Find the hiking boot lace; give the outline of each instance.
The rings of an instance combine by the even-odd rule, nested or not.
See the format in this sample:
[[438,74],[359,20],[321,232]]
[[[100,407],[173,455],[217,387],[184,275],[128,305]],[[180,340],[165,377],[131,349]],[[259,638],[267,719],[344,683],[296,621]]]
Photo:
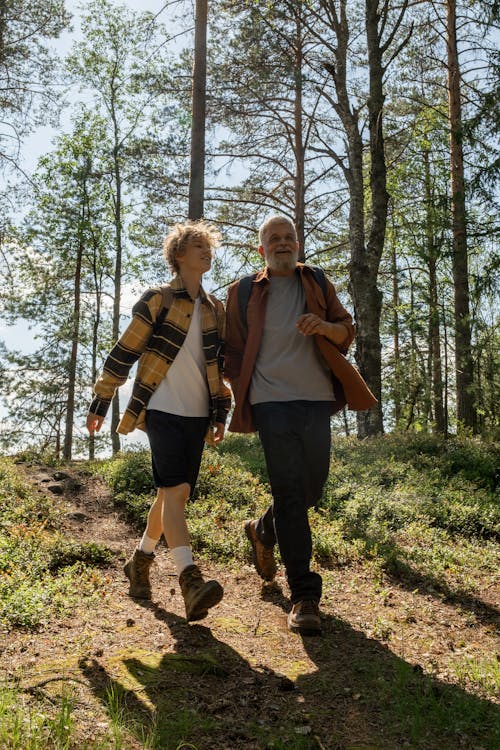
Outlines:
[[302,602],[300,610],[301,614],[308,615],[318,615],[318,607],[315,601],[311,600],[306,600]]

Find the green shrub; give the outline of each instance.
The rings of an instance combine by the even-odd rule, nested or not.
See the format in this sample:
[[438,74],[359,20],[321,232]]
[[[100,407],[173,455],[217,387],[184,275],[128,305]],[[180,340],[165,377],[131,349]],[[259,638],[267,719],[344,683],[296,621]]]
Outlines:
[[149,451],[145,450],[124,452],[113,459],[95,463],[92,467],[94,473],[102,476],[112,489],[115,494],[119,496],[123,493],[140,495],[154,492],[154,486],[151,469],[151,459]]
[[62,536],[58,529],[63,516],[52,499],[35,491],[27,481],[22,478],[19,470],[11,460],[0,458],[0,623],[4,628],[21,627],[31,629],[43,626],[57,614],[70,612],[78,605],[88,603],[101,592],[104,582],[102,575],[92,566],[108,564],[111,552],[100,545],[76,543]]
[[[446,440],[422,433],[418,435],[400,434],[359,441],[352,437],[334,439],[330,471],[323,496],[316,511],[310,511],[315,559],[325,566],[347,564],[362,557],[378,562],[380,569],[405,577],[418,576],[418,570],[431,578],[433,569],[444,585],[451,571],[463,589],[472,590],[474,583],[470,565],[476,564],[477,539],[494,541],[500,534],[500,510],[493,487],[495,480],[494,467],[498,451],[496,447],[464,439]],[[256,435],[229,435],[221,446],[204,450],[197,487],[187,509],[193,547],[197,553],[220,559],[250,561],[249,546],[242,529],[244,521],[259,514],[271,501],[262,451]],[[138,451],[96,464],[93,470],[104,476],[111,485],[116,501],[125,507],[130,519],[143,529],[154,492],[152,488],[149,451]],[[488,546],[488,565],[494,565],[496,548]],[[412,543],[414,533],[421,544]],[[462,559],[458,563],[457,549]]]
[[103,545],[92,542],[86,543],[77,543],[65,540],[57,539],[53,546],[48,547],[49,556],[48,569],[53,572],[79,563],[83,563],[89,566],[98,567],[105,567],[109,565],[113,559],[114,554],[110,549]]
[[104,582],[103,577],[91,568],[81,563],[66,567],[56,577],[47,570],[34,576],[31,568],[13,568],[9,575],[0,577],[0,622],[2,626],[35,629],[48,623],[56,616],[70,614],[81,601],[90,600],[95,596],[99,596]]

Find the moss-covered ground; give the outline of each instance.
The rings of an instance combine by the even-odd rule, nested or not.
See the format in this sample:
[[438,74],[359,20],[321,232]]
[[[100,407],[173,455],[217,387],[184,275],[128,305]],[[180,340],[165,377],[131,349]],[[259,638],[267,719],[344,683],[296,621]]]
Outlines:
[[[7,750],[181,748],[204,750],[279,748],[295,750],[394,750],[404,748],[427,750],[496,750],[500,745],[499,563],[500,509],[498,499],[499,448],[471,440],[444,440],[424,435],[397,435],[361,442],[351,439],[334,440],[330,475],[321,504],[311,512],[316,567],[324,577],[323,636],[303,639],[286,631],[287,587],[282,567],[274,585],[262,585],[252,567],[242,522],[262,511],[270,499],[261,449],[254,437],[230,436],[218,450],[206,449],[195,498],[188,509],[194,551],[206,573],[222,581],[226,596],[203,623],[187,625],[173,567],[166,549],[160,545],[152,575],[154,594],[151,604],[129,600],[121,568],[142,529],[153,492],[147,451],[133,451],[109,460],[52,467],[26,456],[0,460],[0,626],[2,631],[0,689],[0,748]],[[60,495],[47,481],[60,482]]]

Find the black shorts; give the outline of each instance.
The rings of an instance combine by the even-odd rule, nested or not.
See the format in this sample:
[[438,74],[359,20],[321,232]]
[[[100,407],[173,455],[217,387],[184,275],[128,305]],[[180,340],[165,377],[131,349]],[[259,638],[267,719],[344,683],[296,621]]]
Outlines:
[[173,487],[187,482],[193,491],[198,476],[205,436],[209,422],[208,417],[185,417],[156,410],[146,410],[146,427],[152,455],[152,466],[154,482],[156,487]]

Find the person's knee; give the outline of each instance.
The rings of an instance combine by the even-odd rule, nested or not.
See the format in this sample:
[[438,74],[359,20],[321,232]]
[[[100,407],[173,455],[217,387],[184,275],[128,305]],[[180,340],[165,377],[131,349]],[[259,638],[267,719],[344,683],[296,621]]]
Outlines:
[[177,506],[180,504],[185,505],[189,497],[191,490],[189,483],[185,482],[171,487],[167,487],[161,488],[161,495],[162,503],[167,506],[171,506],[173,505]]

